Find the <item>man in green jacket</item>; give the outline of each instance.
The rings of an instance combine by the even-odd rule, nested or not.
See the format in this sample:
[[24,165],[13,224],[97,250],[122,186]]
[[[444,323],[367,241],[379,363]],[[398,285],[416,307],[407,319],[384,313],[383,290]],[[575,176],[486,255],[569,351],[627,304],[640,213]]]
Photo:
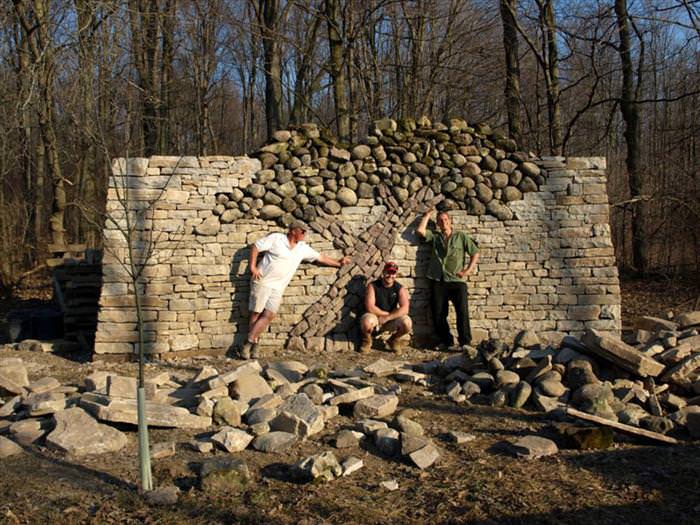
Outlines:
[[[460,346],[471,344],[471,333],[468,309],[468,296],[465,278],[474,271],[479,259],[478,245],[466,232],[453,230],[451,220],[446,211],[441,211],[437,214],[436,221],[438,231],[434,232],[427,229],[428,223],[435,209],[431,208],[424,214],[416,231],[417,235],[431,246],[431,255],[427,275],[431,285],[431,305],[434,329],[440,341],[440,350],[452,347],[454,341],[447,320],[450,301],[454,305],[457,318],[458,341]],[[468,254],[468,264],[464,265]]]

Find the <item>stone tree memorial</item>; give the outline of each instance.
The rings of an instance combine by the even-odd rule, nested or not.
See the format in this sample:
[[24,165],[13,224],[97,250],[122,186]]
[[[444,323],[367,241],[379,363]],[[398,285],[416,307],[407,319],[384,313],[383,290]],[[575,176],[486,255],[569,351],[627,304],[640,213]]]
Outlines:
[[[225,352],[241,341],[247,329],[248,267],[249,244],[271,231],[282,231],[294,219],[304,220],[312,230],[307,241],[319,251],[351,256],[353,262],[339,270],[304,264],[287,289],[280,313],[261,340],[262,346],[295,348],[300,351],[340,351],[354,348],[366,279],[379,277],[384,260],[391,259],[400,265],[399,281],[409,289],[415,342],[426,342],[431,333],[425,270],[429,253],[413,234],[419,217],[431,205],[450,210],[455,227],[467,231],[479,243],[481,255],[478,271],[468,279],[474,340],[492,337],[510,340],[522,329],[530,329],[555,342],[565,334],[581,335],[586,328],[617,334],[621,331],[619,282],[610,232],[604,158],[532,157],[486,125],[471,126],[459,118],[442,125],[423,118],[398,122],[388,119],[377,121],[364,142],[346,147],[311,123],[275,133],[273,140],[250,157],[163,157],[114,159],[111,185],[129,184],[131,205],[149,204],[148,218],[140,226],[140,233],[154,245],[143,273],[142,301],[146,352],[164,357],[192,353]],[[95,354],[133,355],[137,339],[133,286],[123,271],[124,246],[108,222],[104,231],[105,253]],[[120,206],[112,189],[108,191],[107,213],[117,212]]]

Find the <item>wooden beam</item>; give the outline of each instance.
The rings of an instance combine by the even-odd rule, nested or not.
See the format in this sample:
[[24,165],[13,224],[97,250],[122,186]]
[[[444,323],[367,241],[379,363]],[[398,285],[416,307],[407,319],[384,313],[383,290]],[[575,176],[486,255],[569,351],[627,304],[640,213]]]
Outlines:
[[586,413],[573,408],[567,407],[566,410],[567,414],[580,419],[611,427],[622,432],[644,437],[670,444],[679,444],[680,442],[674,438],[669,437],[659,433],[624,424]]

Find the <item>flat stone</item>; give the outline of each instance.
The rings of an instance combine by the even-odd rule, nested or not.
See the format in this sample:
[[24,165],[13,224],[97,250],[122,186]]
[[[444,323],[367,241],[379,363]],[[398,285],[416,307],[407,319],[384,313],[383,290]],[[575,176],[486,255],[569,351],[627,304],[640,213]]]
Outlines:
[[47,445],[51,447],[56,448],[74,456],[81,456],[120,451],[127,443],[126,435],[113,427],[99,423],[82,408],[74,407],[54,414],[55,428],[46,438]]
[[214,406],[212,416],[214,423],[219,425],[238,426],[241,424],[241,412],[238,404],[228,397],[221,397],[223,398],[218,398]]
[[475,435],[460,431],[449,431],[445,436],[448,441],[455,443],[459,445],[467,443],[475,440],[476,436]]
[[392,374],[398,371],[404,364],[404,362],[390,362],[383,359],[380,359],[364,367],[363,370],[367,373],[374,376],[379,377],[384,377]]
[[29,394],[25,403],[28,408],[29,415],[34,417],[37,416],[53,414],[53,413],[64,410],[66,407],[66,399],[64,394],[53,391],[37,394]]
[[229,387],[229,392],[232,397],[244,401],[256,400],[263,396],[274,393],[263,377],[258,374],[247,374],[238,378],[231,383]]
[[389,428],[384,428],[376,431],[374,435],[374,443],[381,453],[387,456],[392,456],[398,453],[401,447],[400,438],[400,433],[396,430]]
[[513,450],[516,456],[528,459],[534,459],[545,456],[556,454],[559,451],[557,445],[551,440],[537,436],[527,436],[520,439],[512,445]]
[[49,419],[28,419],[12,423],[9,430],[14,440],[21,445],[26,446],[30,445],[44,437],[53,425]]
[[405,382],[423,385],[427,385],[428,376],[423,373],[411,370],[406,369],[402,369],[393,374],[392,373],[392,378],[399,382]]
[[332,398],[329,402],[332,405],[336,405],[352,403],[359,401],[359,400],[368,398],[374,395],[375,393],[374,387],[370,386],[367,387],[349,391],[343,394],[338,395]]
[[[78,404],[99,420],[120,423],[127,423],[135,425],[138,423],[136,400],[122,399],[113,399],[97,394],[84,394]],[[146,401],[145,408],[147,424],[151,426],[173,428],[203,429],[211,425],[211,418],[194,415],[185,408]]]
[[84,380],[85,389],[88,391],[99,391],[102,393],[106,393],[107,381],[109,376],[113,374],[105,371],[94,371],[94,372],[85,377]]
[[163,459],[175,455],[176,451],[176,446],[174,441],[167,441],[154,444],[151,448],[150,455],[151,453],[151,459]]
[[201,453],[208,453],[214,451],[214,445],[211,441],[193,440],[188,443],[192,449]]
[[261,423],[268,423],[277,416],[278,412],[276,408],[259,408],[257,409],[249,409],[246,413],[246,421],[248,425],[255,425]]
[[138,386],[136,377],[129,377],[114,375],[110,375],[107,379],[107,394],[111,397],[116,397],[132,399],[136,399]]
[[401,434],[401,455],[407,456],[414,452],[423,448],[427,446],[431,443],[430,439],[424,436],[418,436],[406,434]]
[[388,480],[380,482],[379,486],[391,492],[398,490],[399,486],[398,482],[395,480]]
[[250,472],[245,461],[239,458],[225,457],[208,460],[203,463],[200,470],[200,485],[203,491],[208,492],[218,492],[230,494],[237,494],[241,492],[249,485],[251,478]]
[[265,409],[275,409],[283,404],[284,400],[282,397],[276,394],[270,394],[261,397],[251,404],[248,410]]
[[343,468],[338,462],[333,453],[329,451],[325,451],[308,457],[294,465],[294,471],[301,479],[312,480],[318,478],[329,480],[334,479],[343,474]]
[[365,419],[356,422],[356,426],[358,430],[364,434],[372,434],[378,430],[382,428],[388,428],[388,424],[386,422],[369,419]]
[[410,435],[420,436],[424,435],[424,430],[422,426],[418,423],[405,416],[401,415],[397,415],[392,422],[392,426],[402,433]]
[[262,371],[262,367],[257,360],[252,360],[244,363],[233,370],[220,375],[209,380],[208,385],[209,389],[214,389],[228,385],[239,378],[251,374],[255,374],[259,375]]
[[19,454],[23,452],[23,448],[19,445],[13,441],[5,437],[0,436],[0,459],[3,459],[15,455]]
[[592,329],[588,329],[583,336],[583,341],[589,351],[600,357],[609,361],[623,369],[643,377],[651,376],[655,377],[661,374],[665,368],[663,364],[643,354],[642,352],[618,339]]
[[684,330],[690,327],[700,326],[700,311],[694,311],[692,312],[687,312],[678,316],[677,321],[681,330]]
[[159,506],[172,506],[177,504],[180,492],[179,488],[173,485],[167,485],[169,486],[162,487],[149,491],[144,494],[145,499],[150,505]]
[[324,421],[326,422],[338,416],[340,412],[338,405],[332,406],[327,405],[323,405],[319,407],[322,413]]
[[544,412],[548,413],[560,409],[566,405],[560,402],[557,398],[553,398],[542,394],[535,388],[532,393],[532,400],[536,408]]
[[279,430],[293,433],[303,438],[310,436],[319,432],[324,428],[324,418],[322,413],[309,399],[305,394],[297,394],[289,397],[278,409],[278,414],[274,419],[270,421],[270,428],[273,430]]
[[353,412],[355,418],[380,418],[388,416],[394,413],[398,405],[398,397],[394,395],[375,395],[356,402]]
[[361,432],[355,431],[347,429],[343,429],[338,432],[335,439],[335,448],[348,448],[355,447],[359,446],[360,442],[366,436]]
[[24,389],[29,385],[27,370],[23,364],[14,364],[0,367],[0,394],[7,392],[11,394],[20,394],[24,393]]
[[11,415],[22,406],[22,396],[17,395],[8,400],[4,405],[0,406],[0,418],[7,417]]
[[219,444],[222,448],[228,452],[239,452],[245,449],[253,439],[253,436],[242,430],[230,427],[224,427],[209,439],[215,443]]
[[60,382],[56,379],[52,377],[45,377],[33,382],[32,382],[27,386],[27,390],[32,393],[36,394],[40,394],[44,393],[49,392],[61,386]]
[[214,406],[214,401],[210,399],[206,398],[202,398],[198,404],[196,408],[196,414],[203,417],[207,417],[211,418],[213,414]]
[[321,404],[324,399],[324,391],[318,384],[312,383],[304,386],[301,390],[314,404]]
[[268,453],[277,453],[286,451],[290,449],[292,445],[296,442],[297,438],[296,434],[280,431],[273,431],[259,436],[254,439],[252,445],[255,450]]
[[347,458],[343,461],[341,465],[343,470],[342,476],[347,476],[361,469],[364,465],[362,459],[351,456]]
[[541,342],[535,331],[529,330],[523,330],[517,334],[514,340],[514,346],[519,347],[527,348],[531,348],[539,346]]
[[435,445],[431,443],[424,447],[409,454],[409,457],[414,464],[420,469],[425,469],[435,463],[440,456],[439,451]]
[[664,319],[650,316],[643,316],[636,320],[635,324],[638,329],[646,330],[652,332],[663,330],[675,331],[679,328],[678,323]]
[[661,377],[661,381],[665,382],[669,382],[688,388],[691,386],[694,380],[692,376],[699,367],[700,369],[700,353],[696,353],[685,358],[680,363],[666,371]]

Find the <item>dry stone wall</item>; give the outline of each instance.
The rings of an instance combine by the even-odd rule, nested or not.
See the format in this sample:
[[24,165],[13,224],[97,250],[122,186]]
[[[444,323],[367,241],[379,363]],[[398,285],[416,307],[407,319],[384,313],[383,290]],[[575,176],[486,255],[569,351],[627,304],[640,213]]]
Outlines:
[[[128,208],[133,234],[134,260],[143,264],[142,284],[146,350],[151,353],[226,351],[245,334],[249,280],[247,268],[248,246],[262,235],[282,228],[270,220],[243,217],[208,232],[201,229],[212,217],[217,195],[250,186],[261,167],[258,160],[245,157],[152,157],[148,159],[115,159],[107,209],[112,219],[105,224],[105,250],[99,320],[95,346],[96,354],[132,354],[137,340],[133,287],[125,265],[129,260],[124,232]],[[474,216],[463,210],[452,211],[455,226],[469,231],[479,243],[482,255],[477,273],[469,278],[471,315],[476,336],[512,339],[519,330],[532,329],[555,340],[564,333],[581,334],[586,327],[614,333],[620,332],[620,291],[609,227],[604,158],[542,158],[536,163],[548,171],[545,183],[519,201],[508,203],[515,217],[504,222],[490,215]],[[401,281],[410,291],[417,341],[429,336],[428,282],[422,276],[429,252],[416,241],[413,231],[421,211],[436,199],[427,187],[418,199],[380,204],[374,199],[358,199],[356,205],[342,208],[336,217],[317,217],[308,240],[317,250],[337,256],[344,252],[354,256],[353,264],[341,270],[304,264],[285,293],[284,304],[262,344],[278,346],[289,343],[309,349],[342,350],[351,349],[364,275],[376,277],[383,259],[396,259],[401,269]]]

